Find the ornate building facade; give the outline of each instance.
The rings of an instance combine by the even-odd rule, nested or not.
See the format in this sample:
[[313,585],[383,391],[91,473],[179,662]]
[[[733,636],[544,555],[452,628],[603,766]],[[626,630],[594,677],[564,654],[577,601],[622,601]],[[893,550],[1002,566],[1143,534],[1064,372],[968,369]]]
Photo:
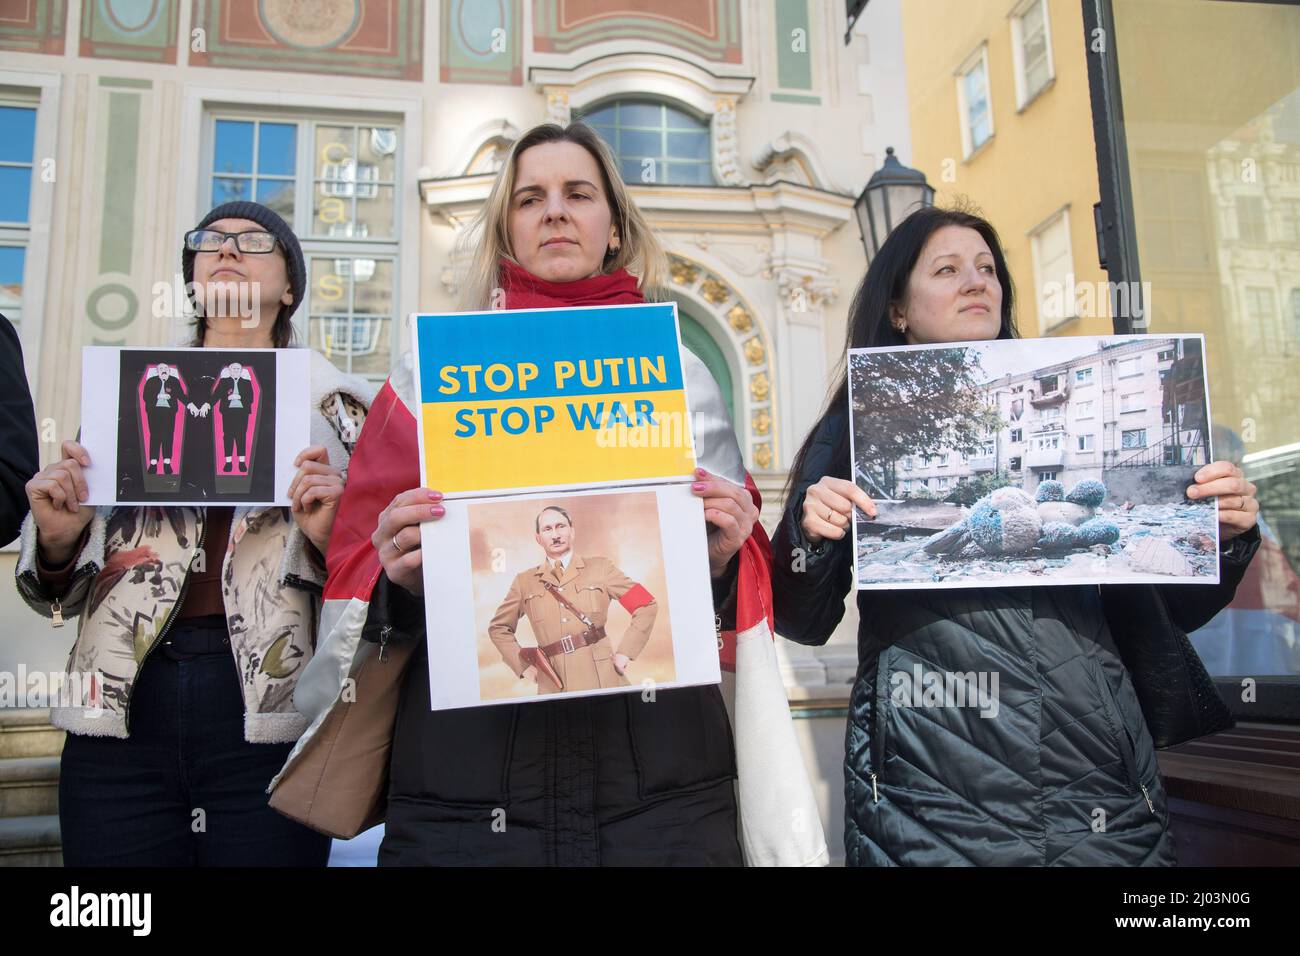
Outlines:
[[[844,5],[796,0],[334,0],[32,0],[0,5],[0,305],[21,331],[46,463],[78,429],[81,346],[167,343],[184,333],[179,238],[211,207],[227,199],[252,198],[278,208],[302,239],[311,289],[296,317],[298,337],[347,370],[381,381],[407,348],[405,317],[413,311],[455,309],[463,263],[456,260],[457,237],[482,202],[512,140],[538,122],[585,118],[610,142],[635,197],[672,256],[668,295],[678,303],[685,343],[706,362],[726,396],[744,455],[765,496],[764,523],[773,527],[788,463],[821,408],[842,349],[847,305],[866,265],[852,203],[891,145],[906,162],[910,152],[898,0],[873,1],[849,31]],[[18,623],[0,653],[0,669],[59,667],[66,650],[9,590],[0,605]],[[856,657],[850,642],[828,649],[782,648],[794,700],[810,685],[842,696]],[[834,795],[840,757],[837,727],[825,741],[810,735]],[[852,611],[836,642],[853,640]]]

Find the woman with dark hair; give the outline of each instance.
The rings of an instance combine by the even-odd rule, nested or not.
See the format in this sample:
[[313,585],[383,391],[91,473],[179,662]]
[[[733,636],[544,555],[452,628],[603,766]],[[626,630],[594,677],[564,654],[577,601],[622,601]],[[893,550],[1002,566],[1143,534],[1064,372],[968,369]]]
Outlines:
[[[1214,462],[1198,470],[1189,497],[1220,500],[1220,586],[1078,586],[859,591],[859,669],[852,693],[845,743],[846,853],[848,865],[1170,865],[1175,861],[1166,801],[1146,720],[1116,646],[1115,634],[1157,601],[1169,628],[1195,629],[1228,603],[1257,545],[1255,488],[1229,462]],[[996,232],[984,219],[966,212],[925,207],[900,222],[873,260],[849,310],[848,348],[965,342],[1016,337],[1011,282]],[[778,633],[801,644],[824,644],[841,619],[854,574],[850,532],[854,507],[874,517],[875,503],[851,478],[846,371],[833,389],[825,411],[794,459],[784,515],[773,540],[773,589]],[[937,674],[996,674],[998,706],[987,710],[949,706],[901,707],[892,702],[893,673],[912,674],[914,664]]]
[[[64,862],[73,866],[324,866],[330,841],[269,809],[265,788],[309,722],[293,705],[293,689],[314,651],[324,564],[349,457],[373,391],[313,352],[310,388],[312,444],[296,456],[297,473],[286,491],[293,507],[86,507],[85,470],[94,466],[83,445],[65,440],[62,457],[26,484],[32,512],[23,527],[16,583],[27,604],[62,627],[65,616],[81,618],[67,667],[73,693],[52,708],[51,723],[69,732],[61,756],[59,807]],[[215,208],[183,239],[182,268],[196,310],[195,347],[241,349],[290,346],[293,313],[307,293],[303,256],[296,236],[276,212],[255,202],[236,202]]]

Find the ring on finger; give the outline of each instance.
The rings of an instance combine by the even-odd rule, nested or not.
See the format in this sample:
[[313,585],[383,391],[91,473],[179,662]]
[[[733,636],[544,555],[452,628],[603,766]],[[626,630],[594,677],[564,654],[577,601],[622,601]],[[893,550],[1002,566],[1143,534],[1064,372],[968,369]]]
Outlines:
[[404,550],[398,542],[396,533],[391,536],[391,541],[394,547],[399,554],[404,553]]

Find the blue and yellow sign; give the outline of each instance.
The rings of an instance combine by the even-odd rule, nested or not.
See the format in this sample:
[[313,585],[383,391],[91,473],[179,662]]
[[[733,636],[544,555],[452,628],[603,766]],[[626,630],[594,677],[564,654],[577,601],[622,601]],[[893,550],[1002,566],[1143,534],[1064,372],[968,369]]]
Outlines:
[[449,495],[478,492],[590,486],[689,478],[695,465],[681,361],[676,305],[659,303],[586,308],[423,314],[414,317],[424,483]]

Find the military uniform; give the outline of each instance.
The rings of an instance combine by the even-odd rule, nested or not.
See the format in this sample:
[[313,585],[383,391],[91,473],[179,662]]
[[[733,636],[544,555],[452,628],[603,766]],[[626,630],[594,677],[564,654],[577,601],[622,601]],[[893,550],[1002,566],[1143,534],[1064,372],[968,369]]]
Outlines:
[[[520,677],[529,664],[521,658],[522,648],[514,633],[520,618],[526,614],[540,647],[564,686],[559,688],[540,667],[537,680],[540,694],[629,686],[629,680],[615,669],[611,656],[618,652],[634,660],[647,644],[658,609],[653,596],[604,557],[572,555],[566,570],[548,560],[516,576],[507,595],[490,624],[489,635],[511,669]],[[604,627],[611,601],[618,601],[632,617],[616,647],[608,635],[589,645],[580,646],[587,626],[580,617],[547,592],[546,581],[597,627]]]

